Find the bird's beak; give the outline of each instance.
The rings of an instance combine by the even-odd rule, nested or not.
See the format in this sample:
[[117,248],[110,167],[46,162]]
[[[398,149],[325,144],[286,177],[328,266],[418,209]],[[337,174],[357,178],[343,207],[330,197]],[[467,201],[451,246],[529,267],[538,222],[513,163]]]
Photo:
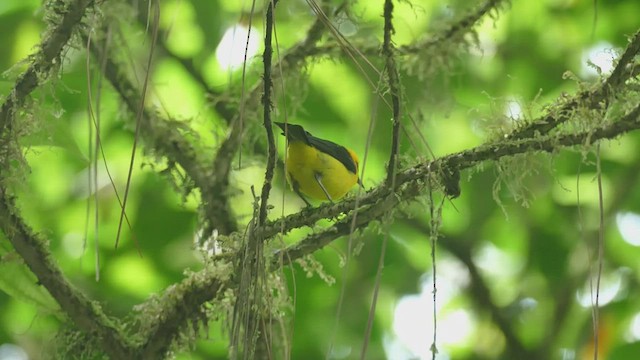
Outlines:
[[286,127],[285,123],[278,122],[274,122],[274,124],[281,128],[283,132],[282,135],[285,135],[285,131]]

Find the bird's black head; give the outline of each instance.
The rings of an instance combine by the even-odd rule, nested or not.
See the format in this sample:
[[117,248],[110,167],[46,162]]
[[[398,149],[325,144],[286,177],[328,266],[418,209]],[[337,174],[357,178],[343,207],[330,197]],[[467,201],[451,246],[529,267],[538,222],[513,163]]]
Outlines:
[[299,125],[289,123],[287,124],[279,122],[274,122],[277,126],[281,128],[283,132],[282,135],[286,136],[289,141],[301,141],[307,144],[310,144],[309,138],[311,135],[309,132],[305,131],[303,127]]

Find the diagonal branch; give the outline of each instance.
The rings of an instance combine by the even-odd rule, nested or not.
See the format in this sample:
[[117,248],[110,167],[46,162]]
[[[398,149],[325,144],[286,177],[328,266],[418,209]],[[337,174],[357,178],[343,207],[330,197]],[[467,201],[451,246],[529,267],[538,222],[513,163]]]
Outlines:
[[414,54],[429,51],[430,48],[439,48],[441,45],[454,40],[453,39],[459,38],[471,31],[472,28],[482,19],[493,10],[498,9],[507,0],[488,0],[464,17],[434,36],[425,39],[416,43],[399,47],[398,51],[402,54]]
[[[393,192],[387,187],[382,185],[369,192],[359,200],[362,205],[358,212],[356,226],[360,228],[382,217],[402,203],[416,198],[422,194],[426,178],[436,173],[433,169],[442,168],[451,168],[466,169],[488,161],[495,161],[501,158],[535,151],[552,152],[561,148],[582,145],[605,139],[612,139],[625,133],[640,129],[640,104],[630,112],[615,122],[595,129],[591,131],[552,137],[522,140],[496,144],[487,144],[420,164],[399,173],[397,177],[397,191]],[[275,251],[269,265],[269,270],[274,271],[314,252],[326,246],[338,238],[351,233],[352,213],[327,229],[309,236],[296,244]],[[189,304],[205,304],[226,289],[236,287],[234,279],[219,279],[215,273],[199,272],[181,282],[178,287],[165,291],[164,297],[183,299],[189,299]],[[252,235],[265,238],[272,237],[279,233],[281,226],[285,226],[285,233],[294,228],[313,225],[317,218],[333,218],[354,208],[355,199],[351,198],[339,203],[308,210],[265,225],[260,234]],[[178,330],[189,318],[183,314],[182,305],[176,304],[166,307],[162,312],[165,316],[155,324],[156,334],[167,334],[172,332],[167,329]],[[194,277],[202,278],[206,293],[200,286],[194,289],[183,284],[192,282]],[[173,339],[178,335],[174,332],[172,336],[166,335],[163,340]],[[162,343],[151,335],[149,342]]]
[[[628,132],[640,129],[640,103],[630,112],[614,123],[596,128],[590,131],[543,138],[528,139],[510,142],[488,144],[446,156],[438,159],[422,163],[397,174],[398,191],[392,192],[383,186],[379,186],[358,200],[366,208],[358,210],[357,225],[364,225],[379,218],[383,214],[392,210],[403,202],[412,200],[421,194],[425,180],[434,173],[434,169],[455,169],[462,170],[476,166],[486,161],[496,161],[503,157],[513,156],[531,152],[554,152],[560,148],[567,147],[592,144],[599,140],[611,139]],[[344,225],[352,221],[353,213],[328,229],[309,236],[301,241],[284,249],[277,251],[272,266],[281,266],[319,250],[337,238],[349,234],[349,227]],[[324,214],[331,217],[339,215],[335,206],[326,210]],[[351,198],[342,202],[347,206],[353,208],[356,199]],[[313,223],[307,222],[296,227],[311,226]]]
[[[403,203],[414,199],[422,195],[426,178],[438,172],[432,169],[450,168],[465,169],[473,167],[487,161],[496,161],[501,158],[535,151],[552,152],[564,147],[579,146],[606,139],[612,139],[628,132],[640,129],[640,103],[633,110],[614,122],[589,131],[572,134],[499,143],[491,143],[436,159],[418,164],[397,174],[397,191],[393,192],[384,185],[380,185],[358,200],[362,206],[358,210],[356,226],[361,227],[381,218]],[[296,244],[275,251],[269,265],[269,270],[274,271],[301,258],[305,257],[326,246],[338,238],[350,233],[354,214],[351,213],[327,229],[309,236]],[[286,227],[285,233],[293,228],[313,225],[317,218],[333,218],[354,208],[355,199],[351,198],[336,204],[312,209],[267,224],[253,236],[268,238],[276,235],[280,230],[280,226]],[[215,291],[202,297],[201,289],[192,290],[183,284],[191,279],[185,279],[178,287],[185,293],[175,294],[173,289],[165,291],[165,297],[192,298],[192,291],[198,295],[199,304],[205,303],[225,289],[235,286],[233,280],[217,279],[216,274],[202,271],[193,276],[199,277]],[[158,321],[156,328],[177,328],[185,324],[176,323],[177,319],[185,322],[190,319],[177,316],[169,316]],[[175,314],[180,312],[181,307],[175,306],[164,309],[163,314]],[[240,236],[238,233],[231,236]]]
[[[580,92],[563,105],[556,111],[534,120],[527,125],[514,131],[506,137],[510,139],[521,139],[531,137],[538,133],[548,133],[556,127],[570,119],[573,112],[579,105],[594,109],[600,109],[603,103],[608,103],[618,93],[618,89],[630,78],[638,76],[640,71],[632,66],[634,57],[640,52],[640,30],[638,30],[632,38],[616,66],[608,78],[601,84],[594,89]],[[631,65],[632,69],[627,69],[628,65]]]
[[[143,108],[141,119],[141,136],[155,151],[181,166],[197,185],[206,183],[208,174],[204,170],[202,165],[206,162],[199,154],[198,150],[192,146],[178,130],[178,124],[165,120],[154,114],[149,109]],[[104,69],[105,75],[130,112],[134,115],[139,109],[141,100],[140,91],[127,76],[124,66],[108,55],[116,52],[113,48],[105,48],[103,39],[94,40],[97,45],[91,47],[91,51],[94,56],[105,64]],[[87,41],[88,35],[83,32],[83,42]]]
[[60,58],[62,50],[67,44],[74,30],[84,16],[88,7],[93,1],[89,0],[75,0],[69,2],[63,13],[60,23],[51,30],[48,37],[42,41],[39,47],[39,51],[33,56],[33,60],[25,73],[20,76],[10,94],[0,108],[0,139],[4,136],[6,130],[11,130],[14,113],[24,104],[27,97],[45,78],[49,76],[49,72],[60,62],[55,60]]
[[103,348],[112,358],[123,359],[130,358],[132,347],[127,338],[121,331],[118,323],[106,316],[99,305],[85,297],[83,293],[74,288],[65,278],[52,258],[44,240],[32,231],[19,215],[12,196],[8,194],[3,185],[0,189],[0,227],[5,235],[33,273],[37,276],[39,283],[43,285],[58,303],[67,316],[74,322],[79,329],[93,336],[95,340],[101,344]]
[[[514,155],[537,150],[549,152],[553,151],[555,146],[568,146],[579,145],[581,140],[588,140],[609,139],[627,132],[637,129],[637,121],[633,116],[639,111],[637,107],[618,121],[606,126],[598,128],[592,131],[555,137],[532,138],[507,142],[490,143],[471,149],[452,154],[433,161],[422,163],[399,173],[396,180],[398,185],[411,181],[427,178],[429,171],[439,168],[446,170],[456,169],[461,170],[472,167],[483,161],[496,160],[503,156]],[[353,209],[355,204],[355,198],[349,198],[336,204],[324,204],[317,208],[309,209],[266,223],[264,227],[258,230],[266,239],[282,232],[287,233],[293,229],[312,225],[319,220],[327,218],[334,218]],[[358,201],[360,205],[367,206],[376,203],[383,192],[378,188],[370,191]]]
[[215,298],[234,283],[227,277],[221,277],[220,274],[230,274],[229,270],[220,270],[229,264],[218,264],[218,269],[208,269],[192,274],[179,284],[165,291],[162,301],[168,301],[161,312],[162,316],[152,325],[151,330],[143,335],[146,342],[137,350],[138,354],[130,359],[162,359],[178,336],[182,328],[192,319],[199,316],[202,304]]
[[[69,318],[81,329],[94,336],[96,341],[100,342],[108,354],[115,358],[129,358],[132,347],[115,323],[103,313],[99,305],[90,301],[67,281],[51,257],[43,239],[34,233],[20,216],[12,197],[3,184],[0,188],[0,228],[27,265],[57,302]],[[67,44],[72,34],[80,23],[92,1],[86,0],[70,1],[63,11],[61,21],[51,29],[48,37],[43,40],[27,71],[20,76],[7,99],[0,108],[0,146],[4,147],[8,145],[10,134],[14,125],[14,116],[30,94],[49,74],[59,62],[62,50]],[[3,154],[2,161],[9,158],[8,154]]]
[[[415,43],[399,46],[395,51],[400,55],[406,55],[431,52],[441,48],[444,45],[455,41],[471,31],[476,24],[492,11],[497,9],[502,5],[509,1],[505,0],[488,0],[467,15],[451,24],[450,26],[440,31],[435,34]],[[342,51],[339,43],[330,43],[325,45],[309,48],[304,56],[308,57],[332,54]],[[357,52],[369,56],[379,56],[380,49],[380,45],[367,43],[360,46]]]
[[[140,133],[143,139],[158,153],[168,158],[170,162],[174,162],[180,165],[194,182],[196,186],[202,190],[203,207],[212,226],[219,229],[220,233],[227,234],[238,229],[232,213],[228,210],[226,205],[219,205],[228,198],[225,193],[216,191],[217,189],[211,187],[211,173],[205,167],[206,161],[202,155],[203,151],[198,151],[181,133],[179,123],[161,119],[158,115],[154,114],[149,109],[143,108],[140,123]],[[105,75],[132,114],[136,113],[140,107],[141,98],[139,89],[131,82],[126,73],[124,66],[116,62],[114,58],[108,55],[116,53],[112,48],[103,52],[102,39],[97,41],[101,46],[93,46],[91,50],[94,56],[99,59],[105,59]],[[85,32],[82,39],[86,42],[88,36]]]

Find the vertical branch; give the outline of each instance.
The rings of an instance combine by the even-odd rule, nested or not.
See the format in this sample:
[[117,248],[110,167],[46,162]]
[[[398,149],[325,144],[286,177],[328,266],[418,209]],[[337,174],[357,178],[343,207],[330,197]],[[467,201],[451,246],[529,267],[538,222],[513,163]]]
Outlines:
[[271,114],[271,90],[272,86],[271,69],[271,63],[273,50],[272,45],[273,19],[273,10],[278,0],[270,0],[267,8],[266,17],[265,43],[265,49],[263,55],[264,74],[263,79],[264,91],[262,99],[264,111],[263,117],[268,143],[268,153],[267,164],[264,181],[261,193],[261,201],[259,213],[259,225],[263,225],[266,220],[267,214],[267,207],[268,199],[272,185],[272,181],[274,173],[276,152],[275,147],[275,141],[272,127]]
[[596,157],[597,179],[599,214],[598,248],[598,268],[596,278],[595,301],[593,315],[594,339],[594,350],[593,359],[597,360],[599,353],[599,330],[600,326],[599,305],[600,287],[603,268],[604,256],[604,209],[603,200],[602,179],[602,175],[600,151],[600,142],[596,146]]
[[386,68],[388,79],[388,83],[391,94],[393,118],[393,124],[392,143],[385,184],[391,188],[395,188],[395,174],[396,170],[399,145],[400,119],[400,101],[398,73],[393,54],[393,46],[391,42],[391,34],[395,31],[393,27],[392,20],[393,4],[391,0],[385,0],[384,9],[384,32],[383,53],[386,58]]
[[[398,76],[396,66],[393,55],[393,46],[391,42],[391,35],[394,30],[392,20],[393,5],[392,0],[385,0],[383,13],[384,19],[384,35],[383,52],[386,58],[386,67],[389,87],[391,92],[393,117],[393,126],[392,145],[385,184],[392,189],[395,187],[395,177],[397,158],[399,143],[400,117],[400,103],[398,87]],[[376,278],[373,296],[368,318],[363,345],[360,355],[361,360],[366,359],[366,354],[372,330],[380,284],[384,267],[384,259],[389,235],[387,230],[383,240],[376,274]]]
[[[262,98],[264,109],[263,119],[268,141],[268,156],[265,177],[260,197],[260,203],[254,201],[253,219],[250,224],[249,236],[237,258],[237,271],[240,275],[231,331],[231,358],[240,357],[244,359],[259,358],[271,358],[271,346],[270,342],[268,306],[264,305],[269,293],[266,289],[266,268],[264,258],[264,237],[254,231],[266,222],[268,197],[271,189],[275,166],[275,141],[271,123],[271,97],[272,77],[271,72],[273,22],[273,11],[277,0],[269,0],[265,17],[265,49],[263,55],[264,74],[263,79],[264,90]],[[252,186],[252,194],[257,198]]]
[[436,248],[439,231],[440,220],[443,202],[444,202],[444,196],[437,210],[437,213],[434,205],[432,179],[430,175],[427,179],[428,183],[429,206],[430,214],[430,230],[429,235],[431,246],[432,274],[432,283],[433,281],[432,289],[433,305],[432,309],[433,323],[433,337],[430,349],[432,356],[432,360],[435,360],[438,352],[437,345],[437,275]]

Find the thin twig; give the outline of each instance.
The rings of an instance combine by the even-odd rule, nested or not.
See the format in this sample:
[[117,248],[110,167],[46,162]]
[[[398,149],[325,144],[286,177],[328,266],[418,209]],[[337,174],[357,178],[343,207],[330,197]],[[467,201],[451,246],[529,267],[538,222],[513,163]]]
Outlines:
[[[488,0],[464,17],[456,21],[448,27],[424,39],[414,43],[400,46],[395,50],[398,55],[406,55],[425,54],[440,48],[445,44],[450,43],[470,32],[477,23],[493,10],[498,9],[507,0]],[[310,57],[324,55],[332,55],[337,53],[343,51],[343,46],[337,39],[336,42],[310,48],[308,52],[303,55]],[[372,44],[369,42],[366,44],[359,44],[357,53],[368,56],[379,56],[380,48],[380,44]],[[353,43],[352,46],[357,46]]]
[[[395,179],[397,164],[399,146],[400,122],[400,103],[399,82],[397,69],[394,58],[391,36],[395,32],[392,21],[394,6],[392,0],[385,0],[383,14],[384,19],[383,38],[384,38],[382,51],[386,59],[386,65],[388,85],[391,93],[393,120],[392,141],[386,179],[385,183],[392,191],[395,187]],[[374,321],[379,291],[380,284],[384,267],[384,262],[389,234],[389,230],[387,228],[382,241],[375,281],[374,289],[371,302],[365,331],[363,343],[360,354],[360,360],[366,359],[366,355],[368,348]]]
[[[193,181],[196,187],[202,189],[203,207],[208,220],[214,228],[218,229],[220,234],[228,234],[237,230],[237,225],[233,217],[233,213],[227,210],[226,192],[216,192],[220,189],[211,186],[215,181],[217,173],[209,170],[208,161],[203,157],[204,151],[194,147],[180,132],[181,124],[161,118],[156,114],[145,108],[142,111],[140,134],[147,144],[159,154],[168,158],[169,162],[179,164]],[[129,79],[122,64],[118,63],[111,55],[117,52],[113,49],[99,45],[91,47],[92,54],[99,59],[105,59],[104,74],[127,107],[130,112],[135,114],[140,108],[140,91]],[[82,33],[83,41],[87,41],[88,34]]]
[[599,306],[601,281],[604,261],[604,209],[603,200],[602,177],[600,150],[600,144],[598,143],[596,147],[596,161],[597,181],[598,195],[599,217],[598,244],[598,257],[597,255],[598,269],[596,275],[595,300],[593,312],[594,316],[593,320],[594,334],[594,352],[593,356],[594,360],[598,360],[599,349],[600,315]]
[[393,2],[390,0],[385,0],[384,9],[384,40],[382,50],[386,60],[386,67],[389,87],[391,95],[393,119],[392,141],[390,155],[387,170],[386,185],[393,189],[395,186],[395,175],[397,168],[397,161],[399,148],[400,122],[401,117],[400,110],[400,97],[398,73],[394,57],[393,45],[391,39],[391,34],[395,31],[392,24]]
[[421,53],[431,48],[437,48],[442,44],[453,41],[453,39],[461,37],[467,33],[482,19],[493,10],[499,8],[499,6],[506,2],[505,0],[488,0],[480,5],[479,7],[461,19],[452,24],[447,28],[437,34],[422,41],[416,42],[416,43],[399,47],[398,51],[402,54],[412,54]]
[[266,132],[268,145],[268,152],[265,177],[261,193],[261,199],[258,225],[263,225],[267,217],[268,200],[271,188],[276,162],[276,149],[271,117],[272,102],[271,97],[272,86],[271,67],[273,48],[272,49],[273,17],[273,10],[278,0],[269,1],[266,14],[265,45],[263,56],[264,73],[263,74],[263,95],[262,99],[263,107],[263,121]]
[[[467,267],[470,277],[470,286],[469,290],[472,295],[471,298],[480,308],[488,310],[492,320],[500,330],[504,336],[506,341],[508,358],[519,359],[534,359],[533,355],[528,352],[525,346],[516,333],[515,329],[510,325],[506,312],[497,306],[492,299],[490,289],[472,258],[472,248],[468,245],[473,242],[456,238],[448,237],[439,243],[443,248],[457,258]],[[427,235],[431,232],[423,223],[415,220],[405,220],[409,224]]]
[[128,172],[118,225],[115,246],[117,249],[119,242],[123,221],[125,217],[126,207],[130,188],[138,141],[140,136],[140,131],[142,127],[142,119],[144,115],[145,103],[152,64],[153,55],[158,35],[159,22],[160,16],[160,6],[158,2],[160,0],[151,1],[150,7],[151,5],[154,10],[154,19],[152,27],[152,40],[147,61],[147,71],[145,75],[141,92],[140,99],[136,113],[136,124]]

